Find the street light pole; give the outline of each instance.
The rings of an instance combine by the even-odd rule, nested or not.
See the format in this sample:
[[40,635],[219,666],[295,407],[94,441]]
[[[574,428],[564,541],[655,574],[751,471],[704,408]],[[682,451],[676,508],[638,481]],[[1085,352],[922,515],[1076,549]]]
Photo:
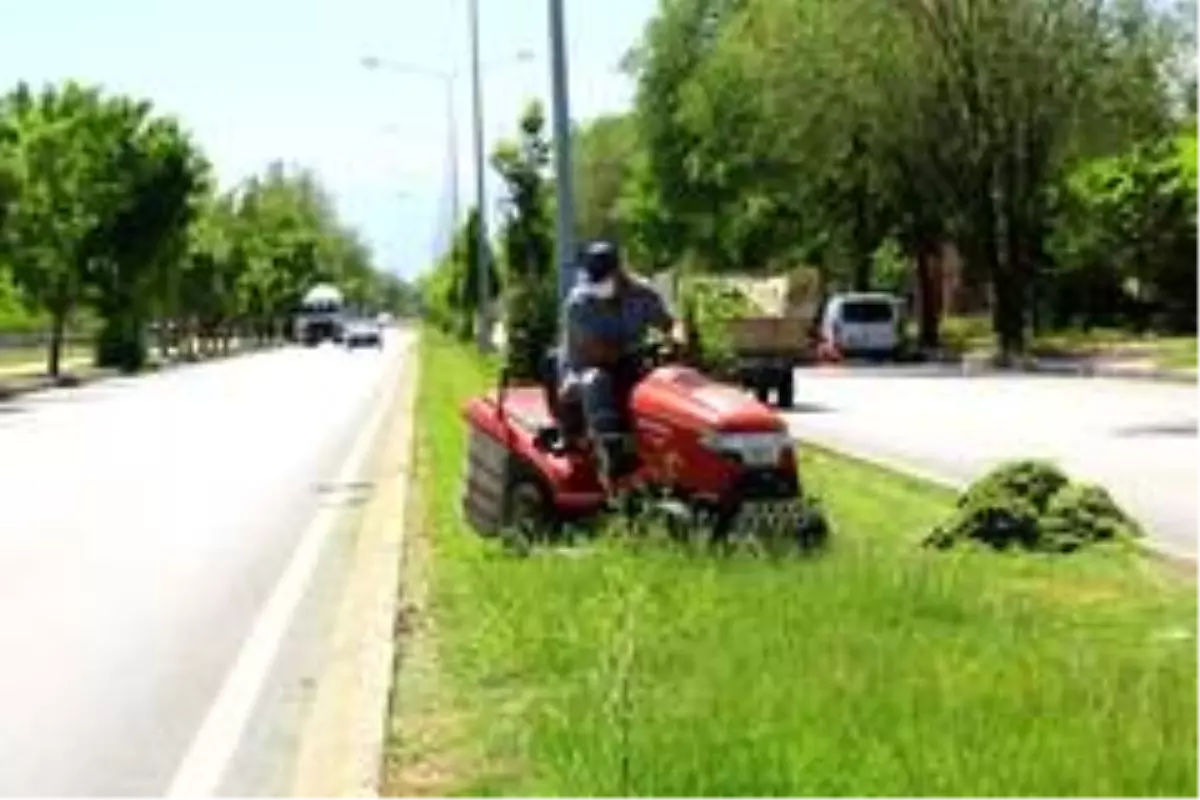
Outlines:
[[478,348],[484,353],[491,349],[491,330],[488,303],[490,299],[489,274],[489,244],[485,190],[484,136],[480,57],[478,0],[468,0],[473,98],[473,128],[475,172],[476,208],[478,217],[476,265],[477,293],[477,308],[476,319]]
[[558,265],[558,289],[560,302],[564,300],[573,282],[576,256],[575,231],[568,74],[565,43],[563,0],[549,0],[549,27],[552,80],[552,109],[556,190],[556,253]]
[[[473,142],[476,184],[476,206],[478,213],[476,275],[479,303],[477,314],[478,339],[481,350],[491,349],[491,327],[487,304],[492,293],[489,286],[489,268],[490,254],[486,202],[486,165],[484,153],[484,139],[482,93],[482,72],[487,65],[481,64],[480,57],[478,0],[468,0],[469,24],[471,37],[473,108]],[[384,68],[440,78],[446,83],[450,145],[452,153],[451,204],[456,222],[461,212],[459,194],[458,129],[455,105],[455,90],[460,73],[453,71],[446,72],[391,62],[375,57],[362,58],[363,65],[372,69]],[[523,50],[516,54],[516,61],[525,62],[534,58],[531,52]]]
[[450,174],[451,236],[453,237],[457,229],[460,215],[459,182],[458,129],[456,108],[455,75],[451,73],[445,76],[450,162]]

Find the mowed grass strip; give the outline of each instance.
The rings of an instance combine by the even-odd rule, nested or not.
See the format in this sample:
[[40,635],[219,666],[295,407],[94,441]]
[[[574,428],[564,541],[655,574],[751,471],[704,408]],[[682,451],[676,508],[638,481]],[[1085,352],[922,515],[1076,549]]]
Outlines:
[[[18,368],[27,368],[31,372],[45,369],[48,362],[49,352],[47,347],[21,347],[19,348],[0,348],[0,367],[13,369]],[[91,358],[93,349],[87,345],[72,345],[63,347],[60,357],[63,362],[78,362]]]
[[923,552],[914,543],[953,503],[945,491],[823,451],[803,450],[804,480],[821,496],[835,526],[835,545],[824,557],[769,562],[746,557],[710,557],[610,540],[578,550],[513,557],[466,529],[457,511],[465,441],[460,402],[492,384],[492,368],[442,336],[426,334],[419,422],[422,504],[414,539],[421,597],[405,623],[384,791],[391,794],[551,795],[1196,795],[1196,604],[1194,587],[1130,552],[1113,549],[1066,558]]

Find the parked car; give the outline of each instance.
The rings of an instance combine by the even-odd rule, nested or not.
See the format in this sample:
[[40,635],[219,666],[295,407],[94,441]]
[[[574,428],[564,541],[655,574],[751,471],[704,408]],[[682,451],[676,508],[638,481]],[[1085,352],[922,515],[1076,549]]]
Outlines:
[[359,319],[351,322],[346,326],[344,337],[347,348],[352,349],[360,347],[368,347],[383,348],[383,337],[382,328],[375,320],[365,319]]
[[901,299],[893,295],[884,293],[846,293],[832,296],[826,305],[821,320],[821,340],[833,345],[842,355],[855,356],[898,358],[901,348]]

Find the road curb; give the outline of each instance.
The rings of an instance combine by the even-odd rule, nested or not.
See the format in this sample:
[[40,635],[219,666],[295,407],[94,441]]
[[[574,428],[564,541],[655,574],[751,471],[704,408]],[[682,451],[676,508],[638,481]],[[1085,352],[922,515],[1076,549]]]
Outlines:
[[330,644],[330,654],[320,676],[311,709],[300,736],[296,764],[292,775],[291,796],[316,797],[377,796],[386,734],[386,718],[395,654],[395,624],[399,598],[406,507],[413,460],[413,421],[419,375],[418,334],[408,345],[407,362],[401,371],[399,390],[393,399],[379,440],[370,458],[371,467],[366,479],[375,485],[362,517],[349,574],[340,602]]
[[1009,374],[1024,374],[1058,376],[1077,378],[1097,378],[1196,385],[1198,375],[1176,370],[1123,368],[1102,365],[1085,359],[1077,363],[1060,363],[1037,361],[1005,367],[992,363],[990,358],[964,357],[937,362],[960,367],[965,375]]
[[[956,479],[904,463],[900,460],[852,450],[797,436],[796,439],[802,444],[875,467],[912,478],[959,493],[968,485],[967,481]],[[1147,537],[1132,542],[1138,551],[1151,558],[1171,566],[1185,569],[1194,575],[1198,562],[1197,555],[1179,552],[1163,546]]]

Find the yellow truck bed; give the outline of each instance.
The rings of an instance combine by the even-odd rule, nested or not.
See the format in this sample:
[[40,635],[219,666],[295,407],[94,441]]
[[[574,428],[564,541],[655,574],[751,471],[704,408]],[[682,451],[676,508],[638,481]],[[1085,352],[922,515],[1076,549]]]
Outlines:
[[731,321],[728,328],[732,347],[735,353],[749,355],[769,355],[792,356],[797,360],[805,360],[814,350],[811,334],[812,318],[797,316],[780,317],[748,317]]

